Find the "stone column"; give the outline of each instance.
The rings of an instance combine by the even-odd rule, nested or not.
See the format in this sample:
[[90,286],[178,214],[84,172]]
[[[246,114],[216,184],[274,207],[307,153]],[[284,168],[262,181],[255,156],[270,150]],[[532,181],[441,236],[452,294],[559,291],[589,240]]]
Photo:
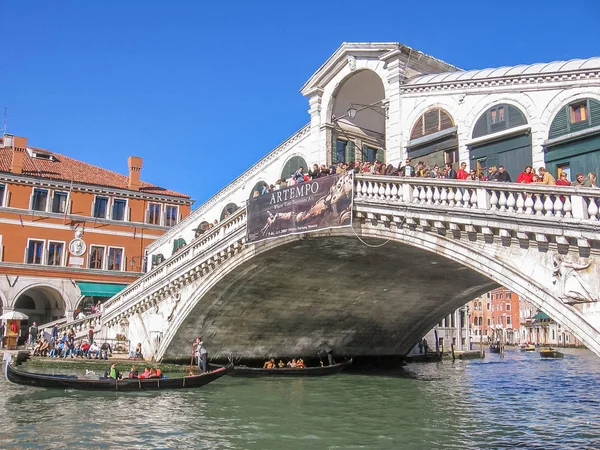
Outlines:
[[327,160],[327,150],[326,133],[322,133],[321,114],[322,100],[323,90],[319,88],[313,90],[310,94],[309,100],[310,128],[309,148],[307,154],[310,155],[309,159],[320,163]]
[[400,90],[401,84],[406,80],[405,63],[401,58],[402,52],[398,49],[388,52],[379,58],[386,63],[387,80],[383,80],[385,87],[386,99],[387,105],[386,110],[387,114],[385,126],[385,138],[386,162],[396,165],[404,158],[404,152],[402,145],[404,138],[404,131],[402,117],[402,102]]

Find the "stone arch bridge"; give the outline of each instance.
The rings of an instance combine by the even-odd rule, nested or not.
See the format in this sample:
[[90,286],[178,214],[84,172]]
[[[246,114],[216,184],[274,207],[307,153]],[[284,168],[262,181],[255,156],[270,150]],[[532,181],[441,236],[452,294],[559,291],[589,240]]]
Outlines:
[[598,304],[600,293],[600,189],[392,177],[356,176],[353,227],[290,236],[249,244],[245,240],[246,211],[242,208],[218,226],[199,237],[106,303],[101,319],[103,334],[107,337],[123,332],[133,344],[141,342],[147,356],[156,360],[188,358],[192,340],[199,335],[208,343],[212,357],[232,353],[241,357],[254,357],[311,355],[325,341],[341,354],[364,355],[403,355],[444,316],[484,292],[501,284],[527,299],[573,333],[593,351],[600,356],[600,318]]

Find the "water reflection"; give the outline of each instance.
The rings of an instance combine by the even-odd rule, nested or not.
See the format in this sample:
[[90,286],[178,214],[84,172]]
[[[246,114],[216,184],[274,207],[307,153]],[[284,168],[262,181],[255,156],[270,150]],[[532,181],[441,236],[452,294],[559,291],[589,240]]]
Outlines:
[[92,393],[76,391],[55,391],[18,387],[1,382],[0,389],[4,422],[0,435],[0,448],[199,448],[222,449],[418,449],[445,448],[468,449],[495,448],[597,448],[600,441],[600,405],[594,392],[600,380],[600,359],[586,351],[568,350],[564,359],[544,361],[535,353],[508,352],[505,357],[490,355],[482,360],[409,365],[404,371],[390,374],[343,374],[325,378],[266,379],[223,378],[199,390],[139,393]]

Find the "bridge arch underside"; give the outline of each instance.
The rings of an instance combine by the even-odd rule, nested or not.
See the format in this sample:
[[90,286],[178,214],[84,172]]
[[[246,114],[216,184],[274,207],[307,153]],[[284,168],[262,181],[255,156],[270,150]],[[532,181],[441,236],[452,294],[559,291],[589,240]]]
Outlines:
[[[164,352],[164,359],[188,358],[190,344],[195,337],[202,336],[207,343],[211,357],[223,357],[232,352],[236,357],[249,358],[314,356],[323,341],[333,348],[337,355],[368,356],[405,355],[417,340],[448,314],[475,297],[499,285],[475,270],[433,252],[391,240],[380,247],[367,246],[356,236],[313,236],[279,245],[267,243],[269,249],[248,258],[223,277],[201,296],[180,324]],[[380,245],[387,241],[369,238],[369,245]]]

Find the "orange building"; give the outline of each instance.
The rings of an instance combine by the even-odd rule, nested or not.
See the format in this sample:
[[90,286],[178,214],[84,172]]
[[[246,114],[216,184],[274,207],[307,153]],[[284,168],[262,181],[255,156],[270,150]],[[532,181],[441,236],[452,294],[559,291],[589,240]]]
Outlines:
[[502,287],[487,293],[469,302],[470,318],[469,316],[471,341],[474,346],[479,342],[487,343],[494,338],[498,339],[501,332],[504,343],[515,343],[519,342],[520,315],[519,300],[519,296],[515,293],[507,289]]
[[192,202],[189,196],[140,181],[142,158],[132,156],[128,158],[129,176],[122,175],[50,151],[29,147],[25,138],[5,134],[0,140],[0,299],[3,311],[19,310],[29,317],[23,328],[35,321],[39,324],[65,317],[72,319],[76,310],[90,311],[92,305],[113,295],[142,274],[145,263],[145,247],[190,213]]

